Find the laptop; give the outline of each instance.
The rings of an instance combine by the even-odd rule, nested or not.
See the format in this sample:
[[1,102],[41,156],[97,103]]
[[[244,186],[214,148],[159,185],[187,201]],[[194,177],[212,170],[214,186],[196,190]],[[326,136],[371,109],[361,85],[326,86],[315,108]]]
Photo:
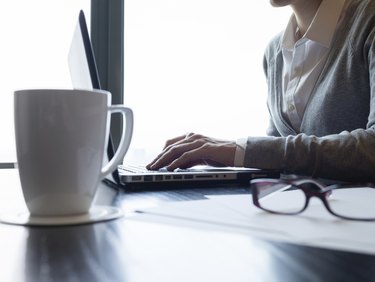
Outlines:
[[[200,183],[206,184],[231,183],[244,183],[248,184],[251,179],[268,177],[277,178],[280,176],[279,172],[266,170],[242,168],[221,168],[205,166],[200,166],[187,169],[179,169],[172,172],[165,170],[151,171],[137,165],[125,164],[118,166],[118,169],[113,172],[104,182],[122,187],[130,187],[139,186],[143,187],[150,184],[163,184],[161,185],[172,184],[183,183],[197,184]],[[68,56],[68,63],[73,87],[77,89],[101,89],[95,58],[91,43],[85,18],[84,12],[80,11],[77,23],[72,40]],[[111,134],[107,150],[107,160],[112,158],[114,154],[114,149],[112,143]]]

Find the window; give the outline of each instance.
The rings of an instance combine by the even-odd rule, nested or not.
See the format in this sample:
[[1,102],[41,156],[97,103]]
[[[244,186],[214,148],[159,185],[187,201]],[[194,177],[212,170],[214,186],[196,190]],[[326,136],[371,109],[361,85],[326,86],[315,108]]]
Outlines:
[[13,91],[25,88],[72,88],[67,63],[68,50],[79,10],[84,9],[89,17],[90,5],[90,0],[57,0],[53,1],[47,0],[9,0],[0,2],[0,24],[2,28],[2,40],[0,46],[0,58],[1,64],[0,68],[1,86],[0,101],[1,109],[0,113],[1,125],[0,130],[1,134],[0,143],[0,162],[12,162],[16,160],[13,117]]
[[291,12],[288,8],[272,8],[268,1],[228,0],[126,0],[125,5],[125,58],[124,103],[133,108],[135,116],[134,138],[132,142],[132,151],[126,156],[128,160],[141,156],[148,162],[162,148],[166,139],[191,131],[218,138],[235,139],[252,135],[264,135],[268,122],[268,113],[266,107],[266,85],[262,65],[264,48],[271,38],[286,25]]
[[[192,131],[220,138],[234,139],[251,135],[264,135],[268,118],[265,104],[266,88],[262,66],[263,50],[270,38],[285,26],[291,10],[272,8],[268,1],[222,0],[126,0],[125,5],[125,70],[124,103],[132,107],[135,114],[134,138],[127,159],[143,156],[142,160],[148,161],[161,149],[166,139]],[[3,28],[3,40],[0,46],[2,87],[0,98],[2,108],[0,112],[2,136],[0,140],[0,162],[11,162],[16,160],[13,123],[13,90],[25,88],[71,88],[71,84],[66,59],[72,33],[79,9],[84,9],[90,23],[90,0],[11,0],[0,3],[0,23]]]

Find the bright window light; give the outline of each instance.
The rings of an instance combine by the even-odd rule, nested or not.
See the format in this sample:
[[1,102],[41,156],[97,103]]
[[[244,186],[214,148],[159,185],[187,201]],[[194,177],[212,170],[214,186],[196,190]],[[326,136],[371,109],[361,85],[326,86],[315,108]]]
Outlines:
[[270,39],[283,29],[286,25],[291,13],[289,8],[272,8],[268,1],[227,0],[126,0],[125,5],[125,104],[133,108],[135,116],[135,127],[132,148],[126,159],[133,161],[139,160],[147,162],[162,148],[166,139],[189,132],[195,132],[218,138],[235,139],[252,135],[264,135],[268,122],[268,113],[266,107],[266,84],[262,66],[264,49]]
[[13,92],[18,89],[31,88],[72,88],[68,69],[67,60],[68,51],[75,24],[78,18],[78,13],[81,8],[89,15],[90,9],[90,0],[57,0],[53,1],[47,0],[5,0],[0,2],[0,23],[2,34],[2,40],[0,46],[0,72],[1,82],[0,103],[1,107],[0,116],[1,121],[0,130],[1,134],[0,143],[0,162],[13,162],[16,160],[13,115]]

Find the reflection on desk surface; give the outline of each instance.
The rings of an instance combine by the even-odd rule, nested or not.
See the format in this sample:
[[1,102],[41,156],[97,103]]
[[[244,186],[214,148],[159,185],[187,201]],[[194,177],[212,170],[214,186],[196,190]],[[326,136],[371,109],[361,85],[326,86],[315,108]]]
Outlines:
[[[117,220],[90,225],[59,227],[25,227],[0,224],[0,281],[59,281],[155,281],[160,282],[183,281],[328,281],[375,281],[375,257],[358,253],[332,250],[262,239],[261,237],[234,231],[230,228],[226,229],[207,227],[207,223],[200,223],[196,226],[183,226],[177,218],[162,223],[159,216],[134,216],[131,210],[143,208],[148,205],[160,208],[169,203],[202,200],[206,194],[250,194],[247,188],[229,188],[176,190],[129,193],[115,190],[102,186],[98,195],[107,202],[111,199],[112,204],[124,208],[127,217]],[[17,188],[16,170],[0,170],[0,210],[22,207],[22,200],[16,197],[23,196]]]

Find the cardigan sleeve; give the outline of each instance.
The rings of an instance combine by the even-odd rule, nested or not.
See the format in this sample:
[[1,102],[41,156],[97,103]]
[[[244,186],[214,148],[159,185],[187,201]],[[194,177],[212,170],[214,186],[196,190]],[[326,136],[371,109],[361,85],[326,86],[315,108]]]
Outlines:
[[[366,39],[361,42],[361,47],[353,50],[359,50],[363,59],[363,72],[358,74],[356,69],[352,65],[360,63],[354,61],[345,69],[336,71],[351,72],[352,80],[334,80],[337,73],[333,74],[332,79],[327,79],[326,90],[332,91],[332,83],[336,83],[339,90],[349,92],[355,97],[357,91],[361,91],[368,97],[369,105],[360,109],[355,108],[349,113],[336,122],[343,124],[344,129],[334,133],[320,135],[308,131],[295,135],[277,136],[275,121],[271,120],[268,133],[274,136],[262,137],[248,137],[244,163],[245,167],[254,167],[279,170],[284,173],[290,173],[308,176],[348,181],[375,181],[375,27],[368,33]],[[346,130],[344,123],[360,113],[368,112],[367,124]],[[342,93],[336,93],[335,99],[340,99]],[[315,113],[315,120],[320,118],[319,114]],[[360,77],[360,83],[355,80]],[[328,103],[322,99],[321,103]],[[267,75],[267,68],[264,69]],[[328,107],[328,111],[333,108]],[[314,118],[311,114],[310,119]],[[319,128],[314,130],[319,131]]]
[[321,137],[311,136],[302,133],[294,136],[280,137],[249,137],[247,141],[247,149],[245,155],[245,166],[279,170],[284,173],[290,173],[315,177],[351,181],[375,181],[375,129],[371,128],[366,130],[360,129],[350,132],[343,132],[338,134]]
[[337,134],[332,134],[319,137],[303,133],[281,137],[249,137],[247,141],[247,148],[245,154],[245,166],[279,170],[285,173],[292,173],[314,177],[351,181],[375,181],[375,41],[373,36],[368,55],[368,69],[370,88],[370,108],[368,118],[368,122],[366,128],[360,128],[350,131],[343,131]]

